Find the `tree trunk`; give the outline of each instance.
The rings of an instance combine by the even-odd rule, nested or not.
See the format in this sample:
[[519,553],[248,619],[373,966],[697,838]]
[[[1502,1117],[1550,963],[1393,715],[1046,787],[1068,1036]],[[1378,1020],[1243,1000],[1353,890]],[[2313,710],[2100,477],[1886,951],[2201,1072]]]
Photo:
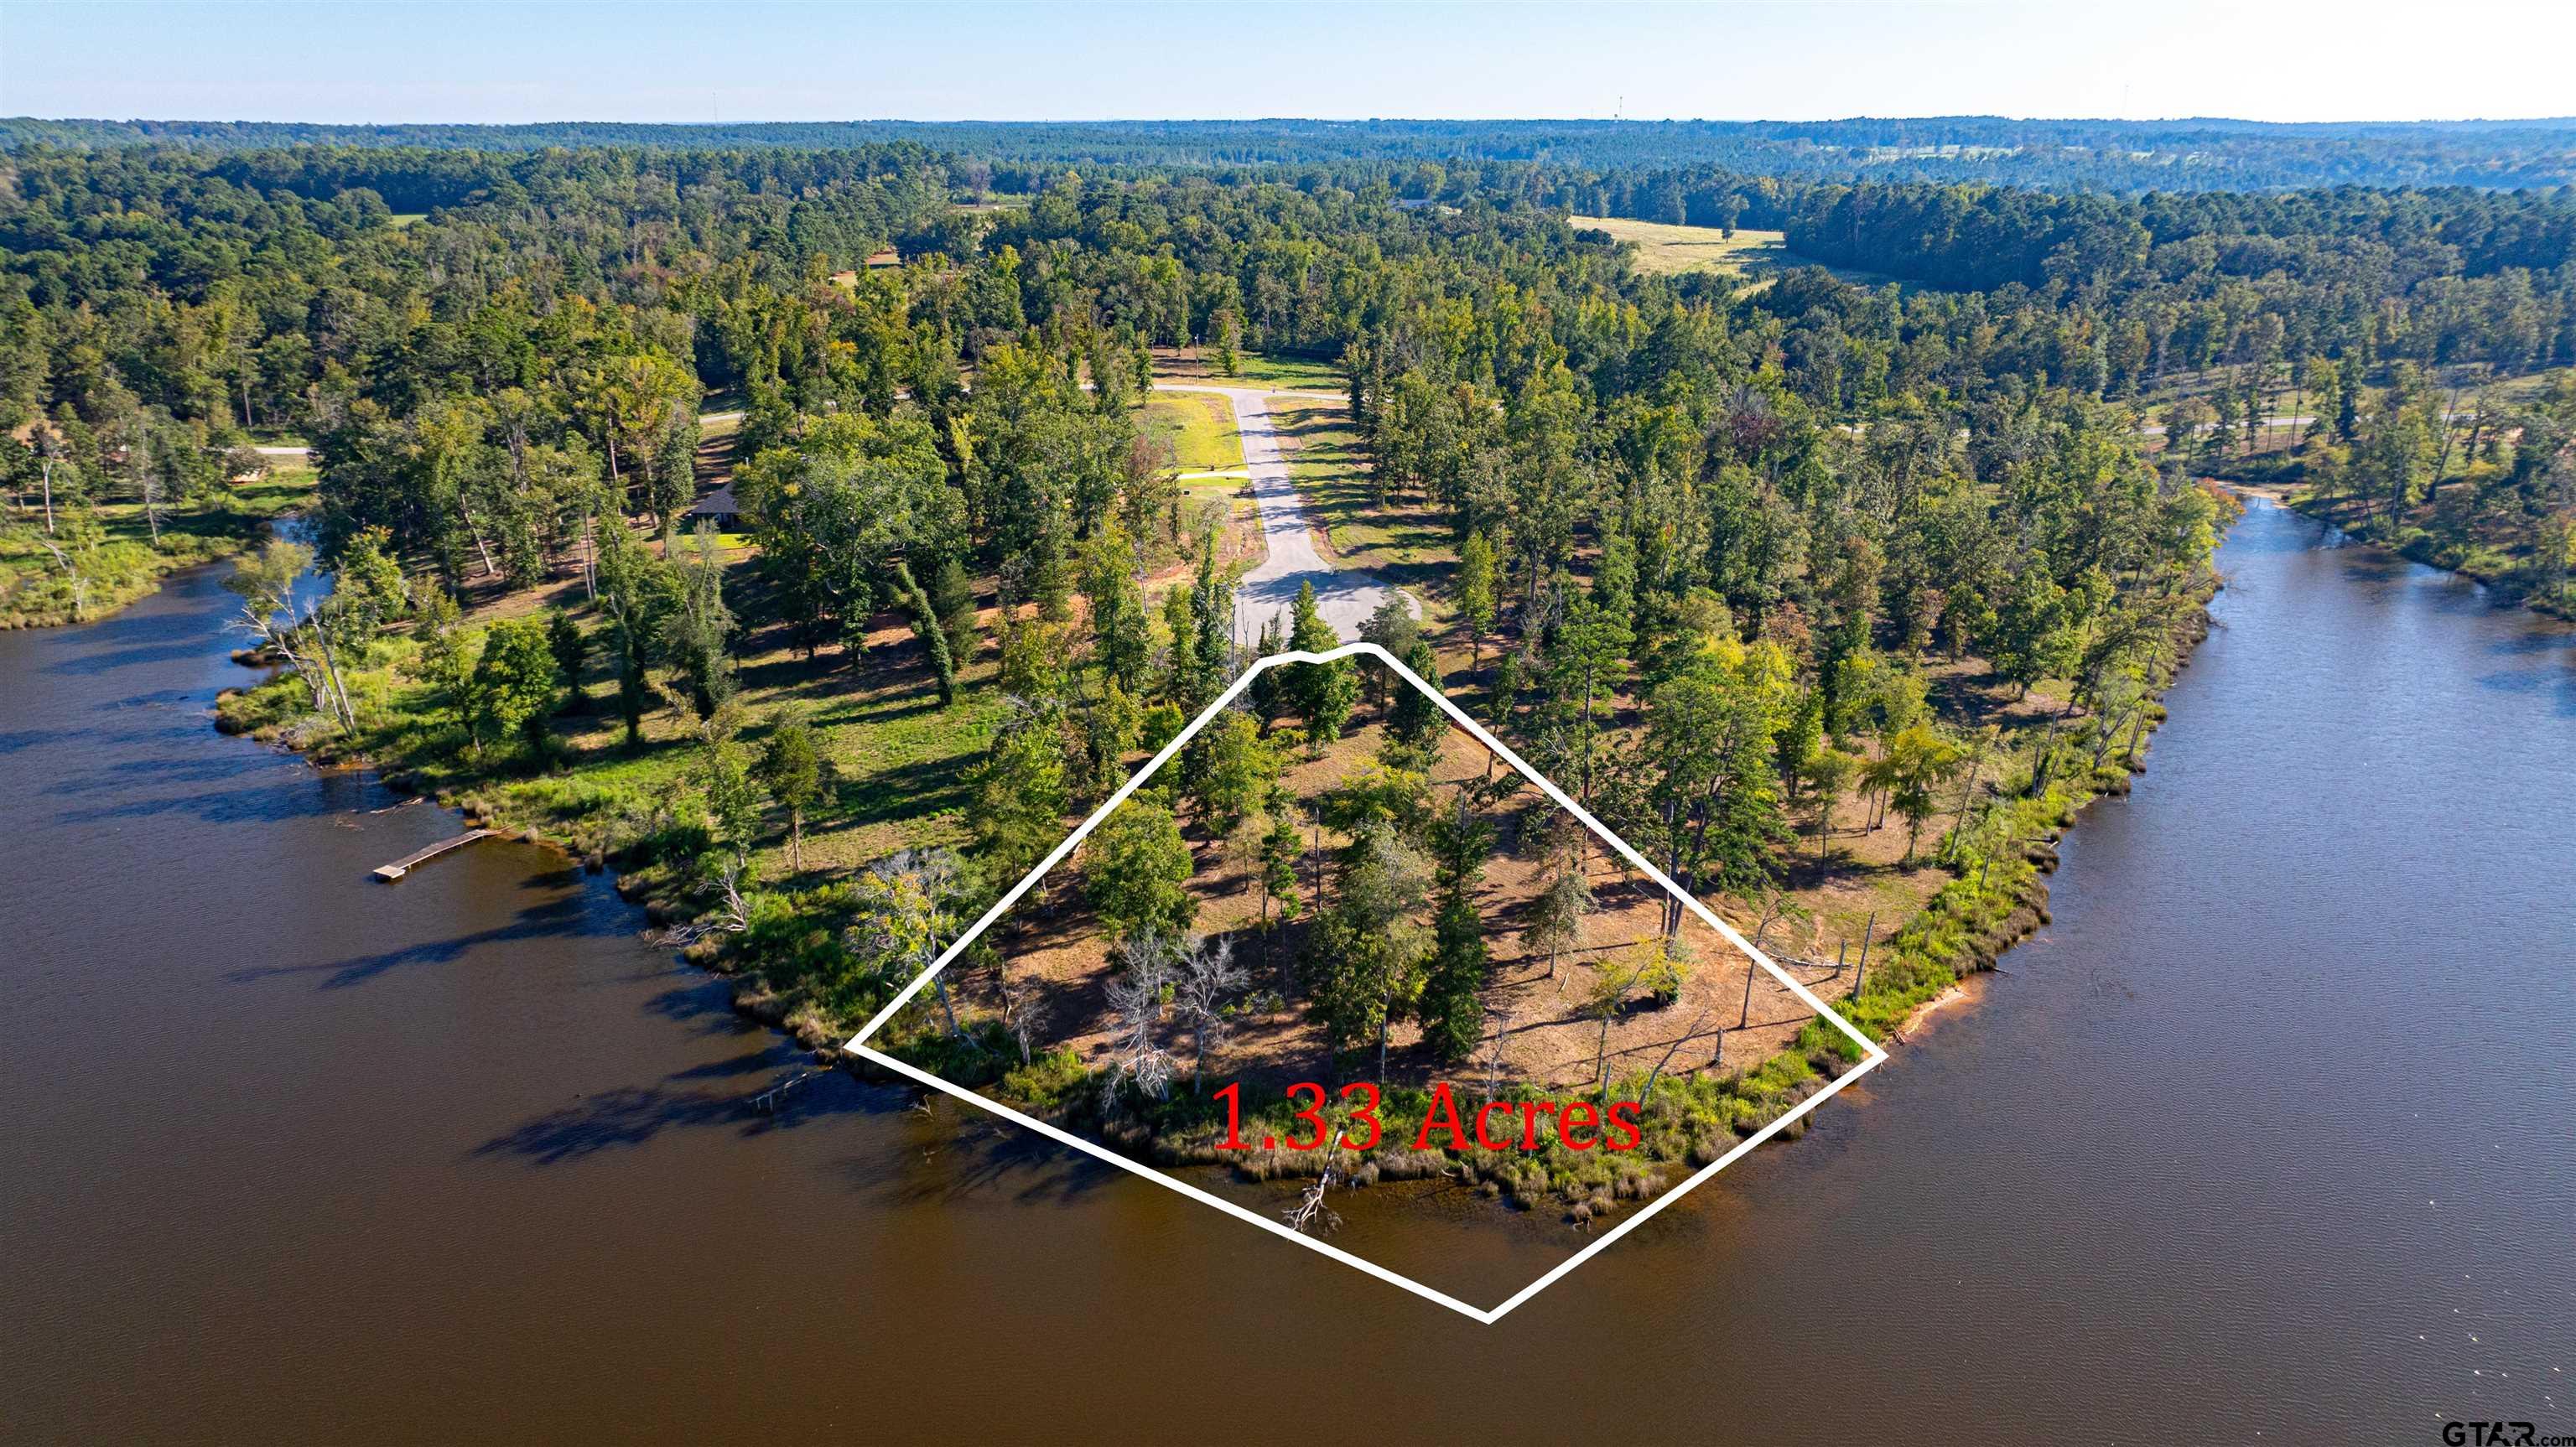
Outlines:
[[1944,836],[1943,845],[1945,851],[1964,823],[1964,815],[1972,802],[1983,760],[1983,752],[1981,748],[1972,758],[1972,766],[1958,807],[1954,814],[1954,823]]
[[488,546],[470,510],[459,497],[459,511],[475,544],[487,580],[495,578],[499,575],[491,557]]
[[944,980],[934,976],[931,982],[945,1014],[949,1030],[952,1036],[962,1041],[966,1038],[959,1023]]
[[336,708],[345,726],[353,732],[357,729],[353,708],[336,662],[336,652],[332,645],[329,630],[317,617],[313,621],[314,633],[319,646],[328,682],[335,697]]

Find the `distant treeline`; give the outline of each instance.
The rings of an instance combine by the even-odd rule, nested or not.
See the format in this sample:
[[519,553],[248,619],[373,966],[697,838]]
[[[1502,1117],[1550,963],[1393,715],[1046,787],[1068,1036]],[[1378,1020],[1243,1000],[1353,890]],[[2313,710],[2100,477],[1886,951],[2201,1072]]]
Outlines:
[[861,121],[818,123],[664,124],[396,125],[14,118],[0,121],[0,149],[37,143],[89,147],[161,142],[222,151],[304,146],[503,151],[609,146],[718,151],[769,148],[815,150],[903,142],[957,153],[987,163],[1005,191],[1064,166],[1207,170],[1247,167],[1326,167],[1350,161],[1499,163],[1596,170],[1714,166],[1757,174],[1884,181],[1961,181],[2114,192],[2286,189],[2337,185],[2532,188],[2576,183],[2576,120],[2278,124],[2216,119],[2157,121],[2037,120],[1965,116],[1804,122],[1371,120],[1139,121],[1060,123]]

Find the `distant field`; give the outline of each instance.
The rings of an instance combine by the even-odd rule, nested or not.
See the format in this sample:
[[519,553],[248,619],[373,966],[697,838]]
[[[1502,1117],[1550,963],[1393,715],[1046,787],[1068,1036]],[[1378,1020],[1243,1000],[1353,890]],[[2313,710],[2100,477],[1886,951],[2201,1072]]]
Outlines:
[[[1739,228],[1730,239],[1718,228],[1664,224],[1621,218],[1575,216],[1568,219],[1575,228],[1603,230],[1619,241],[1638,244],[1637,268],[1651,275],[1706,271],[1761,281],[1783,270],[1825,264],[1787,249],[1782,232]],[[1826,266],[1835,276],[1857,285],[1881,285],[1892,278],[1846,268]]]

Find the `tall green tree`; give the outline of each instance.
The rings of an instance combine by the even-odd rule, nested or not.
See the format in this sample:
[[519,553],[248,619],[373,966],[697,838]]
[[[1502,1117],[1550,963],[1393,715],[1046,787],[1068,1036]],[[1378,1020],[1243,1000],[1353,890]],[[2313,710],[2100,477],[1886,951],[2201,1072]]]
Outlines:
[[820,740],[808,717],[801,710],[787,709],[775,716],[756,768],[757,781],[788,815],[788,838],[791,870],[803,872],[802,842],[808,817],[830,796],[837,784],[837,766],[822,751]]
[[521,733],[532,750],[542,744],[543,722],[556,703],[558,668],[548,642],[545,625],[532,617],[495,622],[484,634],[480,652],[467,682],[465,711],[471,736],[478,752],[487,744]]
[[1086,898],[1104,923],[1124,939],[1148,932],[1175,939],[1187,933],[1196,916],[1197,902],[1186,887],[1194,869],[1191,852],[1169,808],[1146,799],[1132,798],[1102,823],[1084,846],[1082,877]]

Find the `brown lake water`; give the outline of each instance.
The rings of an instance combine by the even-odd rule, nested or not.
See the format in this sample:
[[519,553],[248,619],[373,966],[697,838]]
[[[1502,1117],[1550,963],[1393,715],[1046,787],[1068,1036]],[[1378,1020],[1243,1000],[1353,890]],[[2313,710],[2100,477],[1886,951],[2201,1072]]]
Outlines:
[[[2340,546],[2316,523],[2258,505],[2221,553],[2233,582],[2132,798],[2095,807],[2066,843],[2052,926],[1791,1144],[1759,1153],[1490,1328],[981,1118],[831,1074],[761,1118],[743,1100],[799,1063],[786,1042],[731,1015],[722,986],[647,944],[612,888],[534,847],[484,845],[382,886],[366,871],[458,827],[376,785],[213,733],[203,713],[235,669],[214,574],[192,574],[120,617],[76,630],[0,635],[0,1431],[6,1442],[1396,1440],[2438,1442],[2441,1413],[2576,1432],[2576,644],[2451,578]],[[1412,1214],[1354,1195],[1346,1245],[1444,1263],[1491,1300],[1568,1249],[1549,1223]]]

